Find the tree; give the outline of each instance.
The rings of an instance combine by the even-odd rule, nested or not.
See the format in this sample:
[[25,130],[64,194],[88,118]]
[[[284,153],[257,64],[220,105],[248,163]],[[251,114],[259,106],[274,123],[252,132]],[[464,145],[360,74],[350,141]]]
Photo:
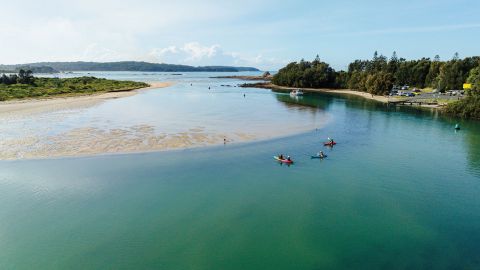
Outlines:
[[380,72],[374,74],[368,75],[366,82],[366,87],[368,92],[372,94],[379,95],[383,95],[389,92],[393,85],[393,77],[390,73],[384,72]]
[[31,84],[33,82],[33,78],[32,71],[30,70],[24,71],[26,70],[20,69],[18,75],[18,83],[27,84]]
[[459,56],[458,52],[456,52],[453,57],[452,60],[455,61],[459,60]]
[[388,63],[387,71],[392,74],[395,74],[396,70],[397,71],[399,63],[399,60],[395,51],[394,51]]
[[472,84],[472,91],[469,91],[470,94],[476,93],[474,94],[479,94],[480,90],[480,66],[477,66],[477,67],[470,70],[469,75],[466,82]]
[[302,59],[299,63],[294,62],[279,70],[279,72],[273,77],[272,82],[278,85],[298,87],[316,87],[320,88],[335,87],[336,83],[336,75],[335,70],[326,63],[320,61],[318,56],[313,62],[309,62]]
[[430,65],[428,73],[425,79],[425,84],[426,86],[435,87],[437,82],[437,78],[440,72],[440,70],[443,65],[443,63],[437,60],[438,54],[434,59],[434,61],[430,63]]

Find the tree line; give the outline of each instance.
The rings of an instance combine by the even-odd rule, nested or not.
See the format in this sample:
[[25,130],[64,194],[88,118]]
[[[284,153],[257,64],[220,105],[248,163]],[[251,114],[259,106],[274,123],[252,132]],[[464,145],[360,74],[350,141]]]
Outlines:
[[403,58],[399,58],[395,52],[388,58],[375,52],[371,60],[356,60],[349,64],[347,71],[335,71],[329,64],[322,61],[318,56],[312,61],[292,62],[283,68],[273,77],[272,82],[278,85],[305,88],[346,88],[382,95],[388,93],[394,85],[408,85],[412,87],[422,88],[431,87],[441,91],[462,89],[464,82],[471,82],[475,89],[480,89],[480,57],[476,56],[460,59],[457,52],[450,61],[441,61],[438,55],[433,58],[423,58],[416,60],[407,60]]
[[28,84],[30,85],[34,83],[34,79],[33,72],[30,70],[26,70],[20,69],[18,73],[19,74],[12,74],[8,75],[4,74],[0,77],[0,84],[10,85],[17,84]]

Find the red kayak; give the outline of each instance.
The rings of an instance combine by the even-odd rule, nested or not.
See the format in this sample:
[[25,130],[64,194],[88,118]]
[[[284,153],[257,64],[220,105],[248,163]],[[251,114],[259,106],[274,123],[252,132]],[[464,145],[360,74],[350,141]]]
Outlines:
[[338,144],[334,141],[332,142],[324,142],[324,146],[332,146]]
[[278,156],[274,156],[273,158],[278,161],[284,163],[289,164],[293,164],[293,160],[284,159],[280,159]]

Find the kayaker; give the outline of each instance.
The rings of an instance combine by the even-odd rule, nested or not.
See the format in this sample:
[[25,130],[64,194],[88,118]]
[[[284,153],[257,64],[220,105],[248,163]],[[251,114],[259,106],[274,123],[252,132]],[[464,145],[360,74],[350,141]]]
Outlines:
[[287,161],[291,161],[291,159],[289,155],[287,158]]
[[320,151],[317,155],[321,158],[324,158],[325,156],[323,152],[324,151]]
[[330,144],[334,144],[334,140],[332,138],[328,137],[328,141]]
[[280,160],[283,160],[284,158],[283,154],[280,154],[279,157]]

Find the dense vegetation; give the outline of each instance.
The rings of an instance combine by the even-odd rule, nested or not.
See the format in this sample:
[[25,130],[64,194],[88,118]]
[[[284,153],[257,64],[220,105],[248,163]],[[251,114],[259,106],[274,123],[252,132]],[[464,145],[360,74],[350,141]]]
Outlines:
[[452,115],[464,118],[469,118],[480,119],[480,65],[470,71],[466,82],[472,84],[472,89],[467,92],[467,97],[457,102],[449,104],[446,108],[446,112]]
[[45,66],[36,66],[20,65],[8,66],[4,65],[0,65],[0,73],[17,73],[21,71],[19,70],[28,70],[34,73],[51,74],[60,72],[51,67]]
[[449,61],[441,61],[438,55],[434,59],[424,58],[417,60],[407,60],[403,58],[398,58],[395,51],[390,59],[376,52],[371,60],[356,60],[348,65],[348,71],[336,71],[326,63],[321,61],[318,56],[311,62],[302,60],[299,62],[294,62],[281,69],[274,77],[272,83],[283,86],[302,87],[325,88],[348,88],[360,91],[368,92],[374,94],[385,94],[391,89],[393,85],[407,85],[420,88],[430,87],[438,89],[441,91],[461,89],[469,76],[470,72],[480,65],[480,57],[468,57],[464,59],[459,59],[457,54]]
[[[46,66],[54,70],[63,71],[132,71],[155,72],[229,72],[252,71],[259,71],[258,69],[251,67],[240,67],[218,66],[210,66],[196,67],[184,65],[163,64],[131,61],[124,61],[122,62],[107,62],[103,63],[95,62],[50,62],[32,63],[24,65],[18,65],[0,66],[0,70],[17,70],[24,66],[28,66],[30,69],[42,67],[45,71]],[[42,72],[34,72],[38,74]]]
[[318,55],[313,62],[306,61],[294,62],[279,70],[272,80],[275,85],[310,88],[347,88],[379,95],[387,94],[391,90],[393,85],[407,85],[411,87],[424,88],[431,87],[443,92],[447,90],[461,90],[465,82],[472,84],[472,88],[468,93],[466,98],[448,105],[445,112],[461,117],[480,119],[480,57],[468,57],[460,60],[457,53],[450,61],[441,61],[438,55],[432,59],[424,58],[417,60],[407,60],[403,58],[398,58],[395,51],[390,59],[376,52],[371,60],[356,60],[348,65],[348,71],[336,71],[327,63],[320,61]]
[[102,92],[125,91],[145,87],[149,85],[141,82],[110,80],[92,77],[83,77],[62,79],[58,78],[43,78],[33,77],[31,71],[26,71],[22,70],[17,74],[13,74],[8,76],[4,74],[0,77],[0,101],[12,99],[19,99],[31,97],[47,97],[59,95],[80,95],[97,93]]

